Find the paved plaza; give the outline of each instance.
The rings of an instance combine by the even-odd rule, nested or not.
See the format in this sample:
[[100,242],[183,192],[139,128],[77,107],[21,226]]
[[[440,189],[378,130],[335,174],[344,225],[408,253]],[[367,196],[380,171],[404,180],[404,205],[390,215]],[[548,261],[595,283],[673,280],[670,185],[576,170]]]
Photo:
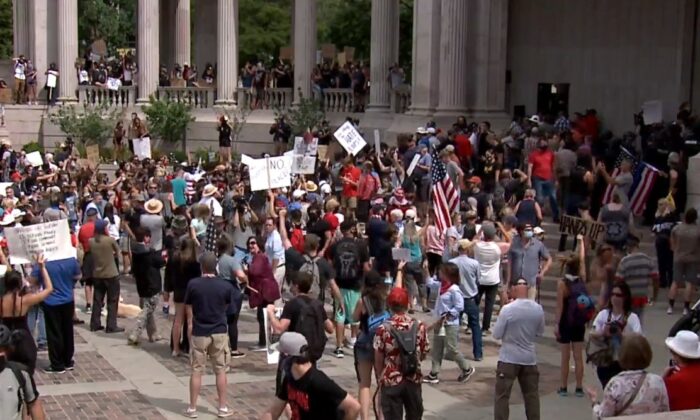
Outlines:
[[[44,399],[46,411],[50,419],[180,419],[188,397],[189,366],[186,358],[171,358],[167,341],[152,343],[144,342],[137,348],[127,345],[125,334],[92,333],[84,325],[76,327],[76,370],[59,375],[38,373],[36,379],[38,388]],[[422,385],[426,419],[493,419],[493,396],[498,345],[490,336],[485,338],[483,362],[473,362],[477,372],[468,383],[457,383],[458,369],[455,363],[446,361],[440,377],[442,382],[437,385]],[[247,353],[245,358],[232,360],[229,376],[229,405],[235,410],[235,419],[257,419],[274,394],[275,365],[266,365],[265,352],[252,353],[246,350],[257,338],[257,325],[254,312],[246,307],[241,314],[239,348]],[[590,402],[585,398],[557,396],[560,354],[553,337],[552,326],[548,323],[545,336],[538,341],[542,419],[590,419]],[[679,315],[669,316],[665,314],[665,305],[657,305],[648,309],[644,322],[644,330],[654,348],[654,360],[650,371],[660,373],[669,362],[663,341],[670,326]],[[350,393],[357,394],[357,387],[352,358],[347,350],[345,359],[338,359],[331,355],[334,343],[331,339],[318,366]],[[216,418],[216,393],[212,371],[208,368],[198,409],[200,419]],[[517,385],[515,385],[511,402],[511,419],[524,419],[524,410]],[[134,282],[127,278],[122,281],[122,296],[126,303],[138,303]],[[461,333],[460,346],[466,357],[472,358],[470,336]],[[170,323],[163,314],[158,314],[158,331],[166,337],[170,330]],[[597,385],[598,381],[592,368],[587,366],[585,384]],[[128,329],[134,325],[135,320],[119,318],[119,325]],[[47,353],[39,353],[39,367],[47,364]],[[78,290],[78,307],[83,308],[82,290]],[[423,363],[423,372],[428,373],[430,361]],[[87,321],[87,316],[81,313],[80,317]],[[550,303],[544,309],[552,311]]]

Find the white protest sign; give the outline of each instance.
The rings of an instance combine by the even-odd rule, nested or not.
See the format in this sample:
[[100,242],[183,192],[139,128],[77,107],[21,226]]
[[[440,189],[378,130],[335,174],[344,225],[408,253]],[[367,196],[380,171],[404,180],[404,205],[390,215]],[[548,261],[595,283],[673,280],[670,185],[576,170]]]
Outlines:
[[347,152],[353,155],[357,155],[366,144],[366,142],[355,128],[351,122],[347,121],[339,127],[334,134],[335,138],[337,139]]
[[34,166],[34,167],[43,165],[43,160],[39,151],[33,151],[35,152],[28,153],[25,158],[28,163],[32,166]]
[[381,149],[380,137],[380,133],[378,129],[375,129],[374,132],[374,142],[375,152],[379,157]]
[[108,77],[107,82],[106,84],[108,89],[114,91],[118,90],[121,86],[121,82],[118,78],[109,78]]
[[14,184],[11,182],[1,182],[0,185],[0,196],[4,197],[6,194],[6,190],[7,188],[12,186]]
[[318,151],[318,138],[314,138],[310,143],[305,143],[303,137],[295,137],[294,147],[293,151],[295,155],[317,155]]
[[59,260],[74,257],[76,256],[76,249],[72,247],[69,228],[67,219],[57,221],[38,224],[21,227],[7,228],[4,231],[8,244],[10,260],[10,264],[21,264],[32,263],[34,257],[38,254],[43,254],[47,261]]
[[643,103],[642,108],[644,123],[646,125],[656,124],[663,122],[663,105],[661,101],[657,100],[651,100]]
[[291,172],[293,161],[293,156],[289,155],[273,157],[262,159],[254,159],[249,162],[249,171],[251,187],[251,191],[267,190],[267,189],[287,187],[291,185]]
[[134,154],[141,160],[148,158],[149,160],[151,157],[151,146],[150,137],[146,137],[133,139]]
[[272,342],[272,327],[269,321],[268,310],[263,310],[264,318],[264,326],[265,330],[267,363],[270,364],[278,364],[279,360],[279,352],[276,345],[275,347]]
[[411,176],[416,167],[421,156],[420,154],[415,154],[407,170],[407,175],[410,176]]
[[247,155],[243,154],[241,154],[241,162],[244,166],[245,165],[249,166],[252,161],[254,161],[254,159]]
[[57,84],[57,73],[53,72],[54,71],[49,71],[47,75],[46,84],[47,87],[52,88],[56,88]]
[[315,169],[316,157],[313,156],[295,155],[294,154],[293,159],[291,174],[315,174]]

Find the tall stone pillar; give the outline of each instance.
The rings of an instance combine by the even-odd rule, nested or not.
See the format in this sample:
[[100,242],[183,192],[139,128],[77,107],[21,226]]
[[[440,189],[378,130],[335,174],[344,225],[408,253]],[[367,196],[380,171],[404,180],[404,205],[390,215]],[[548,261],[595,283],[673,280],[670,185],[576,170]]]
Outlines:
[[13,10],[13,49],[14,57],[24,54],[26,57],[29,52],[30,25],[29,18],[29,0],[12,0]]
[[436,115],[454,115],[464,113],[467,108],[467,76],[466,72],[468,67],[467,42],[468,2],[463,0],[443,0],[441,7],[440,64],[439,101]]
[[236,94],[238,75],[238,0],[218,0],[217,19],[217,52],[218,70],[216,84],[217,82],[217,99],[216,104],[224,106],[236,104]]
[[398,61],[399,21],[399,2],[395,0],[372,0],[371,13],[371,41],[370,64],[370,91],[368,111],[381,112],[388,112],[390,108],[391,85],[388,79],[389,68]]
[[77,81],[77,76],[75,66],[75,62],[78,57],[78,0],[57,0],[57,6],[58,32],[57,36],[58,46],[58,69],[60,73],[58,86],[59,90],[59,101],[65,103],[77,101],[76,95]]
[[417,115],[428,115],[434,112],[438,104],[440,57],[441,0],[422,0],[414,2],[413,25],[413,63],[411,87],[412,91],[410,113]]
[[37,89],[39,90],[45,86],[45,81],[46,77],[44,73],[48,67],[47,48],[47,0],[30,0],[29,11],[29,48],[28,55],[37,70]]
[[307,98],[311,96],[311,76],[315,63],[317,43],[317,7],[316,0],[295,0],[294,5],[294,73],[294,104],[298,104],[300,100],[300,94]]
[[190,5],[190,0],[176,0],[175,17],[175,62],[180,63],[182,66],[185,62],[191,64],[191,28]]
[[468,60],[473,71],[473,77],[468,78],[473,82],[469,96],[469,107],[479,111],[505,111],[507,52],[508,22],[508,0],[473,0],[470,4],[475,6],[476,19],[471,20],[476,24],[473,47],[473,59]]
[[159,67],[159,26],[160,22],[159,17],[159,2],[150,0],[138,0],[138,25],[137,48],[138,82],[138,96],[137,103],[148,103],[150,95],[156,94],[158,85]]

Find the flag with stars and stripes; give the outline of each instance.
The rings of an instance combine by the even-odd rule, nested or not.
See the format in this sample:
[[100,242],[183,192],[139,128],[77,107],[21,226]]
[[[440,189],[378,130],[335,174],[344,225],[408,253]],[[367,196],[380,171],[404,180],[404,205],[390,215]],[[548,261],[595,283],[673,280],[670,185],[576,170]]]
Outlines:
[[[615,163],[615,167],[611,176],[614,180],[620,173],[620,166],[623,160],[628,160],[632,162],[632,167],[631,172],[633,179],[628,195],[629,209],[636,215],[641,215],[644,210],[652,189],[659,174],[658,169],[638,159],[625,148],[621,148],[619,155]],[[613,192],[616,187],[614,184],[609,184],[603,197],[603,205],[612,201]]]
[[435,225],[442,234],[448,227],[452,226],[452,214],[458,211],[459,207],[459,192],[449,177],[446,170],[445,165],[440,158],[436,149],[432,150],[431,177],[432,184],[431,193],[432,203],[436,218]]

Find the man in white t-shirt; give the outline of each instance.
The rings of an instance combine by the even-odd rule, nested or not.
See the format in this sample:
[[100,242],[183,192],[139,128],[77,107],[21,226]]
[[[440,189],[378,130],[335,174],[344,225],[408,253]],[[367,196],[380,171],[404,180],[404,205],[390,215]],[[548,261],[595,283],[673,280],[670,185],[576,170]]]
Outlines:
[[500,274],[500,265],[502,254],[508,250],[509,244],[504,242],[500,243],[495,242],[496,234],[497,230],[494,224],[490,222],[484,222],[481,228],[482,238],[484,240],[475,243],[474,248],[474,259],[479,263],[480,271],[480,280],[478,288],[477,305],[479,305],[482,297],[485,295],[485,299],[484,313],[482,323],[482,331],[484,335],[488,335],[490,331],[490,327],[495,298],[497,294],[501,283]]
[[24,55],[20,55],[19,57],[14,59],[15,96],[15,100],[16,104],[21,104],[24,102],[26,85],[26,76],[25,72],[26,66],[26,60]]

